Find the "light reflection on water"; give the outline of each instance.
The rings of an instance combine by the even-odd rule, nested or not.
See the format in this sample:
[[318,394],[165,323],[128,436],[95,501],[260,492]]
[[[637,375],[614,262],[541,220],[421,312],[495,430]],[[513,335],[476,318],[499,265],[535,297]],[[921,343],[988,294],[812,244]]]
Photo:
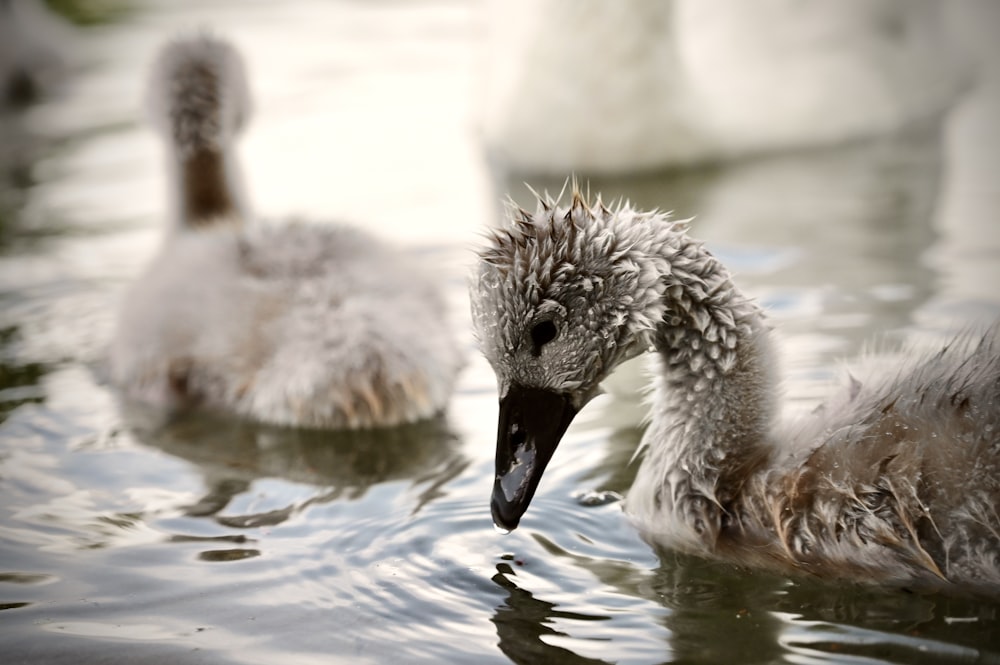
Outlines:
[[[80,70],[67,93],[5,121],[4,132],[25,135],[32,159],[5,176],[0,244],[0,641],[7,656],[51,662],[379,662],[530,663],[785,662],[997,662],[1000,658],[1000,606],[995,602],[834,585],[741,570],[647,547],[615,504],[581,498],[588,490],[627,492],[635,470],[629,462],[639,437],[641,362],[626,367],[574,423],[519,530],[505,537],[492,531],[489,514],[496,404],[492,373],[475,352],[468,326],[464,276],[479,227],[491,220],[502,192],[526,201],[520,177],[491,177],[479,159],[470,117],[474,46],[481,32],[474,4],[457,1],[399,4],[230,3],[151,3],[124,20],[81,33]],[[118,295],[156,246],[163,209],[159,153],[149,133],[135,121],[144,68],[154,47],[180,26],[212,24],[246,50],[259,108],[242,150],[255,204],[268,215],[299,212],[321,219],[347,218],[410,244],[439,267],[469,361],[447,415],[438,421],[386,432],[334,434],[261,427],[210,416],[168,417],[120,402],[100,382],[100,359]],[[839,358],[856,356],[873,334],[934,337],[958,321],[1000,311],[995,289],[1000,248],[996,190],[982,187],[984,144],[997,139],[951,123],[944,144],[932,128],[918,128],[904,137],[829,151],[773,157],[684,173],[590,180],[604,194],[696,217],[694,229],[768,308],[780,336],[790,413],[810,409],[841,373]],[[988,116],[989,101],[963,109],[960,120]],[[563,181],[531,178],[533,186],[558,190]],[[972,144],[977,168],[962,160]]]

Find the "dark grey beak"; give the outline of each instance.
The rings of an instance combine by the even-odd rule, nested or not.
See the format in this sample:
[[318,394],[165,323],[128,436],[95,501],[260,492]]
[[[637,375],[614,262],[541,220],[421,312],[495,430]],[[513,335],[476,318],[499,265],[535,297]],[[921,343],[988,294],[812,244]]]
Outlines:
[[509,531],[516,528],[521,517],[527,509],[545,469],[563,435],[577,412],[568,395],[540,389],[513,385],[500,403],[496,457],[496,473],[491,503],[492,518],[496,526]]

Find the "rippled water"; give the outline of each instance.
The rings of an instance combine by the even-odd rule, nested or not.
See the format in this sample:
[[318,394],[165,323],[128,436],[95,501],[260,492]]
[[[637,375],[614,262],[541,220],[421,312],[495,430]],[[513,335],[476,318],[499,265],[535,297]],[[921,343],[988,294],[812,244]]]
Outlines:
[[[493,531],[489,516],[496,403],[492,373],[474,350],[468,323],[464,276],[479,229],[494,219],[502,190],[527,200],[519,178],[491,175],[478,152],[475,129],[477,46],[485,32],[474,4],[466,2],[160,2],[143,3],[115,22],[75,32],[73,73],[63,93],[29,109],[3,115],[0,196],[0,646],[5,662],[350,663],[971,662],[1000,662],[1000,603],[786,578],[651,550],[631,529],[618,504],[592,492],[627,491],[634,470],[628,463],[640,435],[636,367],[627,367],[573,424],[519,530],[505,537]],[[233,38],[246,53],[259,103],[242,151],[254,203],[262,212],[354,221],[411,246],[439,266],[469,360],[448,413],[439,421],[387,432],[342,434],[283,430],[197,416],[173,419],[119,401],[100,381],[100,361],[119,295],[157,245],[164,206],[160,156],[154,139],[138,121],[143,72],[156,45],[179,28],[207,25]],[[933,128],[849,148],[768,158],[694,172],[591,181],[607,194],[696,216],[695,230],[733,268],[745,289],[767,304],[780,335],[790,414],[811,408],[871,337],[935,339],[958,323],[1000,314],[1000,196],[996,176],[1000,162],[1000,76],[959,105],[940,136]],[[531,179],[540,188],[562,183]]]

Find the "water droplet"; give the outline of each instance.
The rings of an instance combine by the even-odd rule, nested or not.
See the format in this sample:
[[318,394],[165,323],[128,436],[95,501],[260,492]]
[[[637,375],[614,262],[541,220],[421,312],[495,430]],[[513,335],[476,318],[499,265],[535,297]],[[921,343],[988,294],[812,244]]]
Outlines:
[[511,533],[511,530],[494,523],[494,530],[502,535],[507,535]]

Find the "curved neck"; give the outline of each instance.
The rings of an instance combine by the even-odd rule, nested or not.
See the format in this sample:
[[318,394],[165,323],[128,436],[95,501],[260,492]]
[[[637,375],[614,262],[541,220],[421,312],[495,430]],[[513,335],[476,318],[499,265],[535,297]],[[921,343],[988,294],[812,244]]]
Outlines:
[[736,289],[727,270],[699,244],[684,237],[678,249],[669,274],[664,276],[666,311],[650,342],[657,352],[659,365],[655,383],[652,420],[644,438],[645,458],[635,483],[670,488],[672,493],[694,493],[721,507],[735,492],[752,469],[757,467],[770,452],[768,435],[774,411],[774,369],[766,327],[761,310]]
[[774,409],[773,365],[765,326],[760,312],[754,312],[727,334],[724,341],[709,339],[703,331],[691,326],[678,326],[665,323],[659,330],[654,344],[659,356],[659,368],[654,396],[654,418],[652,427],[657,430],[658,448],[670,459],[662,465],[681,468],[696,478],[717,484],[733,473],[744,473],[766,454],[767,437]]

